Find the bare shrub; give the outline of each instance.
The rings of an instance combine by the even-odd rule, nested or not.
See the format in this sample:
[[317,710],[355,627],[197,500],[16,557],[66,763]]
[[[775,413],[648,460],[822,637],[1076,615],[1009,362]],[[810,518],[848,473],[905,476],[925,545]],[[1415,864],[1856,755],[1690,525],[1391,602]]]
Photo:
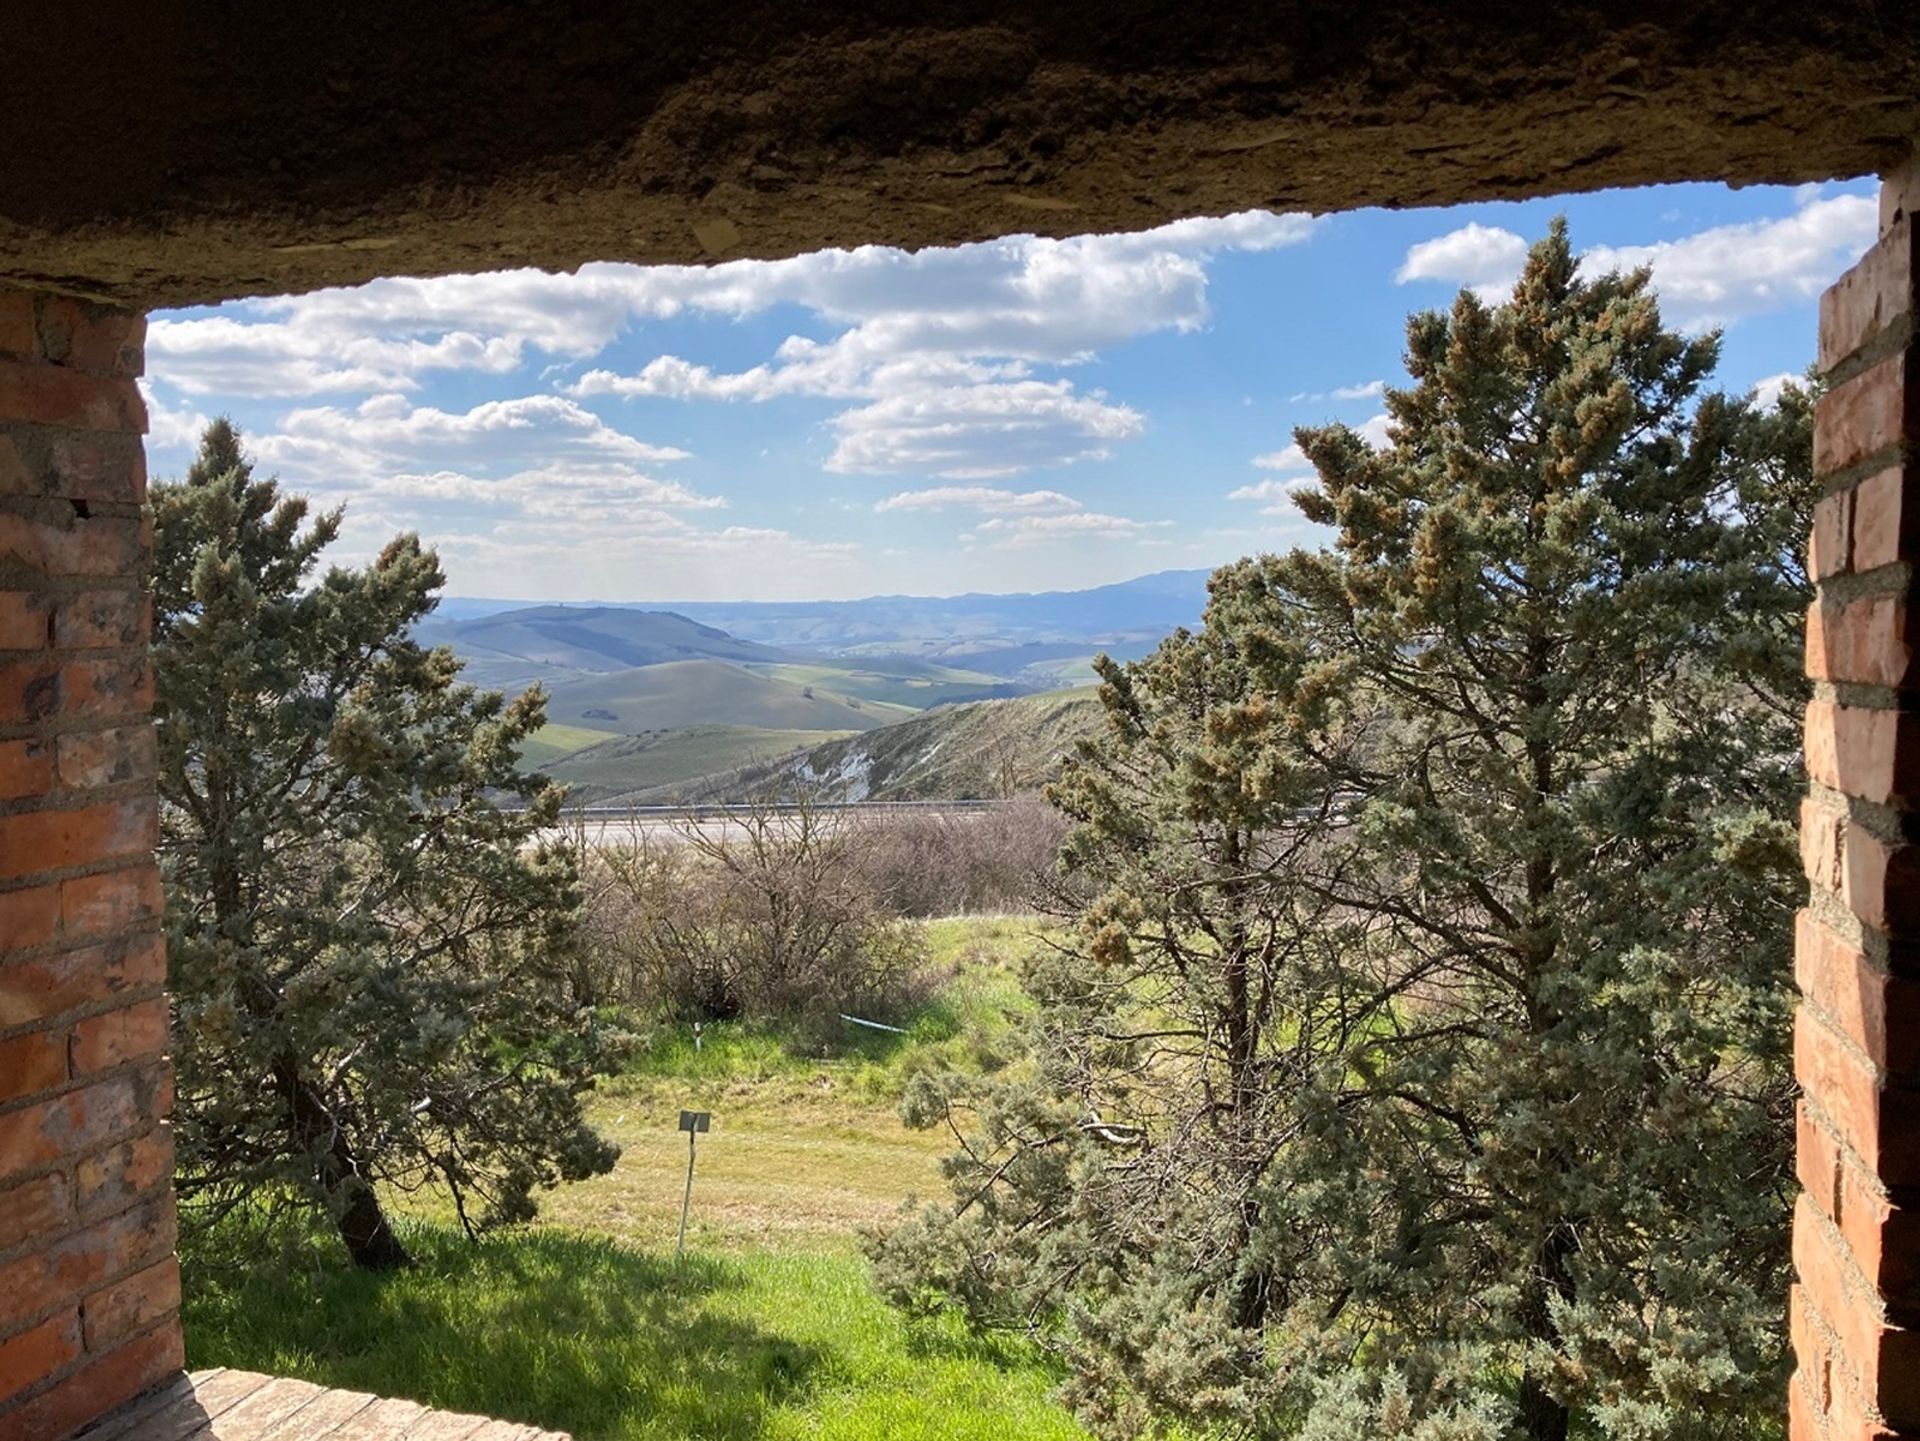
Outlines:
[[924,944],[916,928],[897,919],[884,904],[865,864],[871,833],[842,814],[804,803],[782,807],[752,806],[720,819],[680,818],[589,849],[586,861],[588,964],[607,998],[683,1019],[783,1019],[826,1035],[836,1032],[841,1011],[882,1019],[902,1014],[928,994]]
[[922,917],[1030,909],[1053,866],[1067,827],[1062,817],[1039,796],[1028,794],[986,810],[879,815],[862,823],[868,834],[862,854],[873,888],[896,915]]

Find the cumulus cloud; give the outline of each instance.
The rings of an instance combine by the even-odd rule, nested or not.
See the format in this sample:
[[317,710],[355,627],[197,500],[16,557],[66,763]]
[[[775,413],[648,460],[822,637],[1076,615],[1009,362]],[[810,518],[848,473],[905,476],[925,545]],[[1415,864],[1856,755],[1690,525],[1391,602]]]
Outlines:
[[1778,405],[1783,388],[1790,384],[1804,388],[1806,384],[1806,376],[1798,372],[1783,372],[1762,378],[1752,388],[1751,397],[1755,405],[1762,410],[1771,410]]
[[984,543],[1003,548],[1027,548],[1065,541],[1090,540],[1138,540],[1154,531],[1171,525],[1170,521],[1143,521],[1111,514],[1080,510],[1061,514],[1041,515],[997,516],[983,521],[974,528],[973,537]]
[[[1253,456],[1251,463],[1255,468],[1297,475],[1295,480],[1264,480],[1237,488],[1227,495],[1228,500],[1265,502],[1263,514],[1284,514],[1291,510],[1285,499],[1296,488],[1311,481],[1313,465],[1296,442],[1281,449]],[[1387,414],[1381,412],[1353,428],[1365,443],[1375,449],[1384,449],[1390,444],[1389,429],[1391,422]]]
[[1112,443],[1141,433],[1145,418],[1133,408],[1108,402],[1101,394],[1077,395],[1065,380],[939,387],[913,387],[838,414],[831,423],[840,438],[825,467],[836,472],[885,474],[912,471],[959,479],[1005,477],[1035,468],[1107,457]]
[[982,486],[946,486],[897,493],[876,503],[875,512],[964,508],[988,514],[1005,514],[1072,511],[1083,509],[1082,503],[1058,491],[1040,490],[1021,492]]
[[[1581,270],[1587,275],[1649,266],[1667,319],[1694,329],[1729,324],[1740,318],[1816,297],[1873,241],[1877,228],[1877,201],[1859,194],[1823,195],[1817,185],[1796,191],[1792,215],[1713,227],[1685,236],[1644,245],[1591,247],[1580,255]],[[1513,231],[1472,223],[1409,248],[1395,281],[1438,280],[1469,288],[1491,303],[1504,299],[1524,262],[1528,243]]]
[[170,406],[157,395],[151,383],[144,379],[138,383],[148,412],[147,446],[151,452],[194,451],[209,420],[208,416],[188,405]]
[[1526,240],[1508,229],[1473,222],[1410,248],[1393,278],[1399,284],[1423,280],[1439,280],[1475,290],[1483,299],[1494,300],[1510,288],[1524,261],[1528,247]]

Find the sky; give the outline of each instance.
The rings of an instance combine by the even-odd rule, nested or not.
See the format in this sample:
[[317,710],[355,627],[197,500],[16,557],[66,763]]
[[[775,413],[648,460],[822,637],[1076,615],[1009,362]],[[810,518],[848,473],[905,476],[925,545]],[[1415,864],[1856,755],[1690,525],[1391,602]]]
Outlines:
[[1535,201],[1308,217],[1252,212],[1138,233],[1055,240],[1026,236],[917,254],[875,247],[699,268],[593,264],[566,276],[527,270],[368,285],[153,315],[147,349],[152,473],[181,474],[207,417],[230,414],[262,468],[322,506],[347,506],[335,560],[364,563],[396,532],[412,529],[439,551],[451,595],[578,601],[765,600],[1073,589],[1321,541],[1287,498],[1304,473],[1292,429],[1342,420],[1376,441],[1384,436],[1382,388],[1400,385],[1406,315],[1447,305],[1463,286],[1497,298],[1557,213],[1588,271],[1650,264],[1669,325],[1725,332],[1718,387],[1766,394],[1812,362],[1818,295],[1872,243],[1875,189],[1868,183],[1796,187],[1668,186]]

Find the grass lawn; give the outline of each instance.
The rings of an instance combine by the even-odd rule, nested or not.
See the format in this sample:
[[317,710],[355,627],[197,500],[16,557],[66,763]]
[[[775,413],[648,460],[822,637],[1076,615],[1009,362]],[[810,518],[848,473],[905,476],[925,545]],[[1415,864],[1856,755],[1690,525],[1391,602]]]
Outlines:
[[[185,1317],[190,1365],[253,1368],[505,1417],[594,1438],[807,1438],[811,1441],[1035,1441],[1084,1435],[1050,1394],[1058,1378],[1026,1344],[979,1342],[952,1324],[909,1324],[880,1301],[858,1253],[857,1229],[885,1219],[909,1194],[940,1195],[941,1136],[905,1131],[892,1111],[902,1083],[922,1065],[1003,1065],[1019,996],[1015,959],[1036,941],[1031,921],[992,918],[930,923],[930,951],[955,977],[904,1038],[864,1032],[832,1059],[806,1058],[763,1030],[710,1027],[698,1051],[685,1028],[659,1030],[631,1069],[594,1100],[594,1118],[624,1149],[613,1173],[547,1196],[541,1224],[470,1244],[429,1209],[406,1219],[406,1238],[421,1263],[405,1273],[375,1277],[347,1270],[328,1249],[295,1253],[293,1265],[229,1271],[189,1263]],[[687,1260],[672,1257],[687,1155],[676,1117],[681,1105],[713,1111],[713,1132],[701,1138]]]

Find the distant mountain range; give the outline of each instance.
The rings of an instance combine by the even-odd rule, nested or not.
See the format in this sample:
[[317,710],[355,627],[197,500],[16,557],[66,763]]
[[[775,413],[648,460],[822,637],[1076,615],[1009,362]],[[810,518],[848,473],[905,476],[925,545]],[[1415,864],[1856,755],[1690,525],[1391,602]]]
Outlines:
[[[1025,757],[1010,772],[1030,784],[1063,741],[1058,718],[1090,719],[1086,706],[1056,699],[1033,711],[975,706],[1088,683],[1097,652],[1128,660],[1147,653],[1171,630],[1200,621],[1208,571],[1171,571],[1083,591],[943,597],[881,596],[857,601],[559,605],[450,597],[418,628],[421,640],[459,653],[472,683],[516,693],[537,683],[546,689],[549,724],[526,750],[526,761],[581,786],[583,797],[637,794],[663,785],[701,786],[701,779],[802,756],[793,777],[838,775],[832,786],[870,795],[972,793],[1001,782],[987,775],[986,750]],[[916,757],[938,753],[948,758],[928,769]]]

